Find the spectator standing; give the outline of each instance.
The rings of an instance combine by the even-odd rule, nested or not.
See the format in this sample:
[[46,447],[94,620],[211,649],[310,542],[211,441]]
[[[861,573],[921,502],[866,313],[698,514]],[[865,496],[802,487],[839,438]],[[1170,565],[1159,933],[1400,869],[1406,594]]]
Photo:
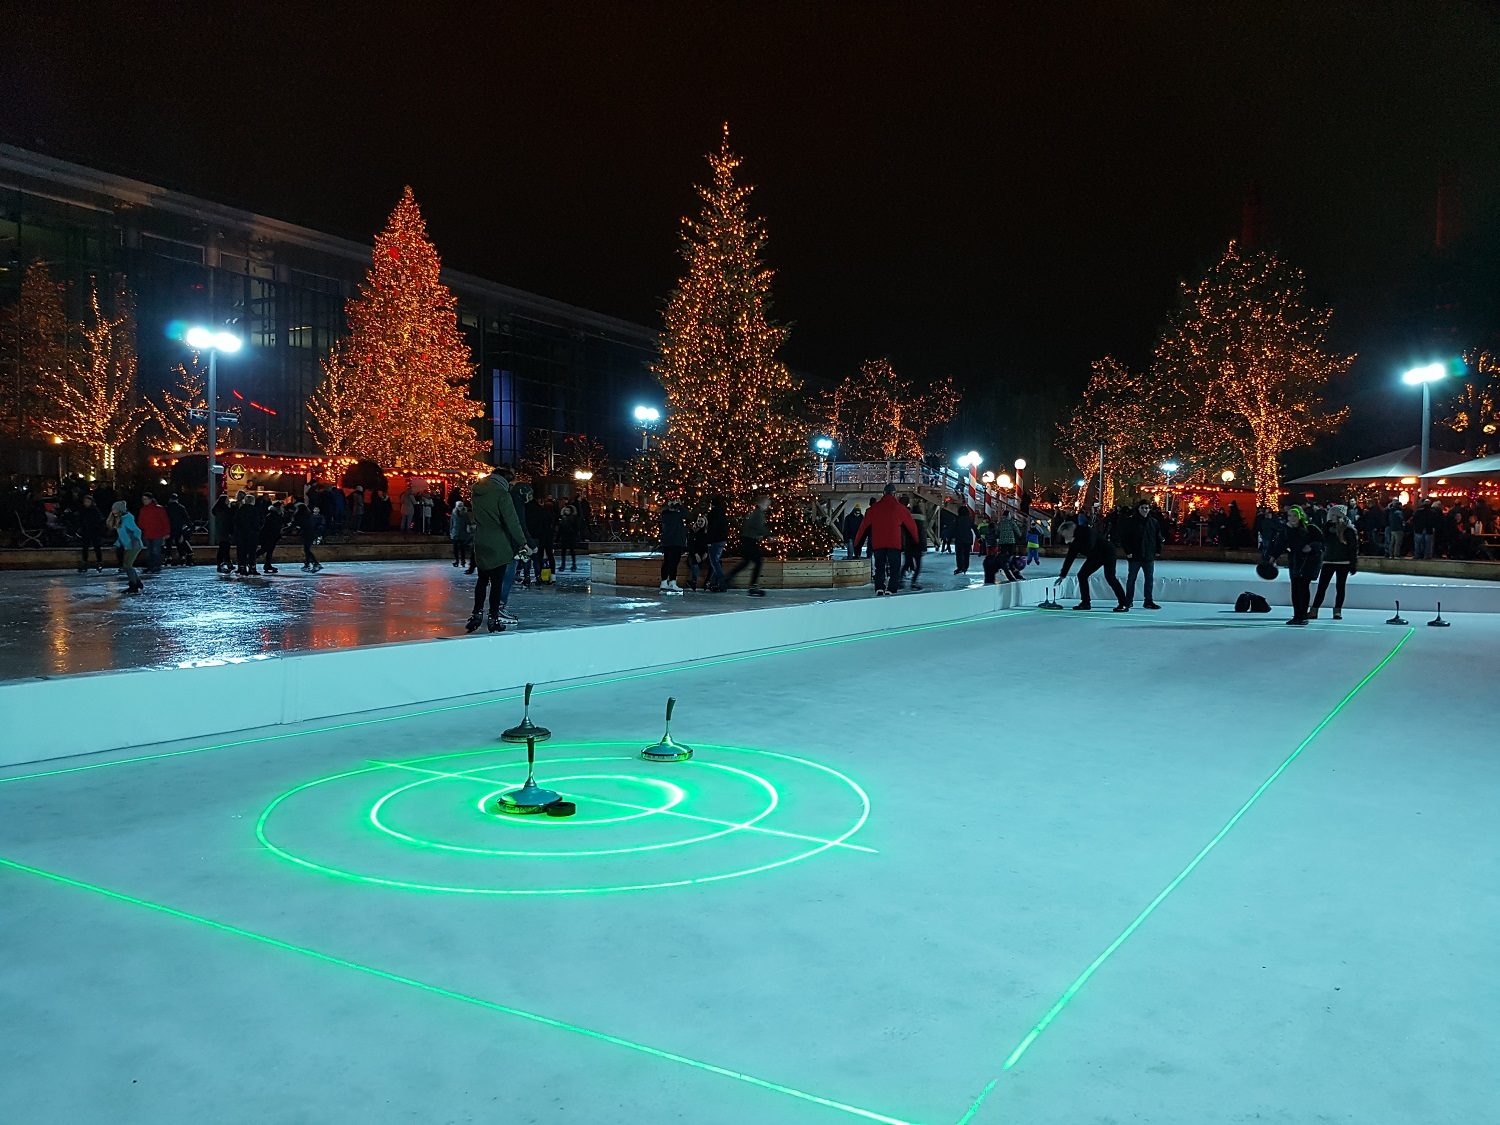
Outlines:
[[274,552],[283,533],[285,509],[279,502],[268,502],[262,512],[259,539],[259,550],[262,557],[262,572],[266,574],[279,573],[278,569],[274,565]]
[[1301,506],[1292,505],[1286,511],[1287,528],[1285,548],[1289,557],[1288,566],[1294,615],[1285,624],[1303,627],[1309,619],[1311,582],[1319,575],[1324,551],[1324,539],[1322,531],[1309,520]]
[[559,511],[558,522],[558,550],[560,567],[571,560],[571,571],[577,571],[577,555],[580,536],[578,510],[570,503],[564,503]]
[[1341,620],[1347,579],[1358,571],[1358,533],[1349,521],[1346,506],[1333,504],[1327,510],[1321,566],[1316,593],[1307,614],[1309,619],[1316,619],[1331,580],[1336,582],[1335,599],[1332,615],[1333,620]]
[[[699,589],[700,571],[708,568],[709,546],[707,530],[708,520],[706,515],[700,514],[693,522],[689,529],[687,554],[689,567],[690,583],[688,589],[695,591]],[[708,587],[708,576],[705,575],[704,589]]]
[[856,542],[857,533],[864,514],[859,504],[855,503],[850,512],[846,514],[841,525],[846,557],[850,559],[859,557],[859,551]]
[[954,575],[967,573],[971,562],[971,556],[975,535],[973,511],[965,504],[961,504],[953,520],[952,529],[953,544],[955,555]]
[[1406,521],[1399,499],[1393,499],[1388,507],[1386,516],[1387,558],[1399,559],[1402,555]]
[[675,578],[682,558],[688,544],[688,537],[685,512],[677,497],[668,497],[659,514],[659,542],[663,557],[660,573],[659,591],[666,594],[679,594],[683,593]]
[[1142,499],[1134,510],[1121,520],[1121,542],[1126,553],[1128,567],[1125,588],[1125,603],[1128,609],[1132,604],[1138,575],[1144,574],[1144,596],[1143,607],[1148,610],[1157,610],[1161,608],[1154,600],[1154,563],[1161,551],[1164,539],[1162,528],[1152,513],[1150,501]]
[[449,534],[453,544],[454,557],[453,566],[466,568],[473,543],[473,528],[469,510],[460,498],[453,503],[449,521]]
[[191,519],[190,514],[178,495],[174,493],[170,497],[165,507],[169,520],[170,530],[168,544],[168,561],[180,565],[191,565],[193,561],[191,542]]

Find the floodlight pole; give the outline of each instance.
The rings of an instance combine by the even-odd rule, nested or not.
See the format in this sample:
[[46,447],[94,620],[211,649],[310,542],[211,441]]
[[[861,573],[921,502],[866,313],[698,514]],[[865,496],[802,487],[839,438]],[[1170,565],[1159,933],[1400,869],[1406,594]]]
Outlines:
[[1427,498],[1429,485],[1426,475],[1429,470],[1430,446],[1431,382],[1425,380],[1422,384],[1423,404],[1423,416],[1420,449],[1419,490],[1419,499]]
[[206,431],[207,449],[208,483],[207,490],[208,508],[207,527],[209,545],[217,545],[214,511],[217,484],[216,435],[217,404],[216,387],[216,363],[217,347],[210,347],[209,352]]

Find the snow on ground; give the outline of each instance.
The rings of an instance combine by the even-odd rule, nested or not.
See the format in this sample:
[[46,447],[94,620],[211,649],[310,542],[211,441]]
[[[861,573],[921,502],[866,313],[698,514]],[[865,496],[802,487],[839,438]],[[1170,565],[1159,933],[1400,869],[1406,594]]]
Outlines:
[[[1385,611],[1359,610],[1300,630],[1185,603],[1151,616],[1017,611],[962,623],[540,687],[531,712],[557,735],[539,749],[538,775],[579,802],[575,819],[501,820],[484,803],[523,776],[519,752],[494,740],[521,712],[514,695],[0,771],[1,1104],[14,1122],[343,1122],[1021,1123],[1266,1121],[1475,1122],[1491,1117],[1500,989],[1489,970],[1500,913],[1500,853],[1492,828],[1496,615],[1461,615],[1449,630],[1384,626]],[[634,750],[660,737],[666,696],[680,700],[672,734],[699,754],[676,766],[641,763]]]

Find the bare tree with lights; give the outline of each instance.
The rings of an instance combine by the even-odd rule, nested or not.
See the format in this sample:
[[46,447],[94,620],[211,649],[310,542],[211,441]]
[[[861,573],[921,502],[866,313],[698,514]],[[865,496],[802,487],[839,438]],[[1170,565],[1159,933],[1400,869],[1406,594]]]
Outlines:
[[1355,357],[1336,354],[1326,346],[1332,312],[1308,303],[1305,275],[1270,252],[1245,253],[1232,241],[1222,259],[1197,283],[1182,285],[1182,302],[1156,346],[1152,377],[1180,388],[1190,409],[1182,416],[1203,432],[1206,444],[1213,445],[1222,434],[1244,460],[1260,502],[1273,506],[1279,504],[1281,455],[1337,428],[1348,410],[1328,408],[1325,397],[1331,382],[1346,375]]
[[206,424],[195,420],[190,415],[207,409],[206,388],[208,375],[195,352],[189,364],[178,363],[173,369],[176,379],[174,385],[161,393],[160,402],[148,399],[147,404],[153,424],[147,429],[147,441],[154,450],[164,453],[197,453],[206,451]]
[[48,419],[36,415],[46,409],[45,389],[64,377],[69,369],[70,326],[64,311],[62,286],[52,276],[45,262],[33,262],[24,273],[18,300],[4,310],[0,322],[0,346],[4,357],[5,377],[0,380],[0,433],[12,438],[26,437]]
[[888,358],[866,360],[856,373],[846,376],[833,390],[820,397],[815,410],[844,455],[855,458],[919,459],[924,456],[924,440],[933,430],[953,419],[960,397],[950,376],[919,393],[909,381],[899,376]]
[[1496,436],[1500,428],[1500,356],[1488,349],[1472,349],[1464,353],[1465,375],[1451,401],[1450,412],[1442,424],[1455,434],[1463,444],[1464,451],[1469,458],[1486,457],[1500,449],[1500,439]]
[[122,282],[116,289],[109,313],[103,309],[96,280],[90,289],[90,318],[80,329],[82,344],[76,352],[69,354],[62,371],[52,373],[40,386],[46,430],[62,441],[88,450],[97,467],[105,471],[113,471],[118,450],[135,437],[149,417],[148,408],[138,400],[136,334],[132,298]]

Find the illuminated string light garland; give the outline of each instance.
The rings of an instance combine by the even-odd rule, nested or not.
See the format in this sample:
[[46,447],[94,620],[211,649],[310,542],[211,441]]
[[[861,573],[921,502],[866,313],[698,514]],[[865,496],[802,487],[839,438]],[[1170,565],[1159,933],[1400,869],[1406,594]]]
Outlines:
[[15,372],[15,378],[0,379],[0,433],[15,438],[27,436],[39,422],[46,422],[46,388],[66,375],[68,367],[68,339],[70,327],[63,309],[62,286],[54,280],[46,264],[38,260],[26,268],[17,302],[3,310],[3,319],[0,323],[0,355],[6,368]]

